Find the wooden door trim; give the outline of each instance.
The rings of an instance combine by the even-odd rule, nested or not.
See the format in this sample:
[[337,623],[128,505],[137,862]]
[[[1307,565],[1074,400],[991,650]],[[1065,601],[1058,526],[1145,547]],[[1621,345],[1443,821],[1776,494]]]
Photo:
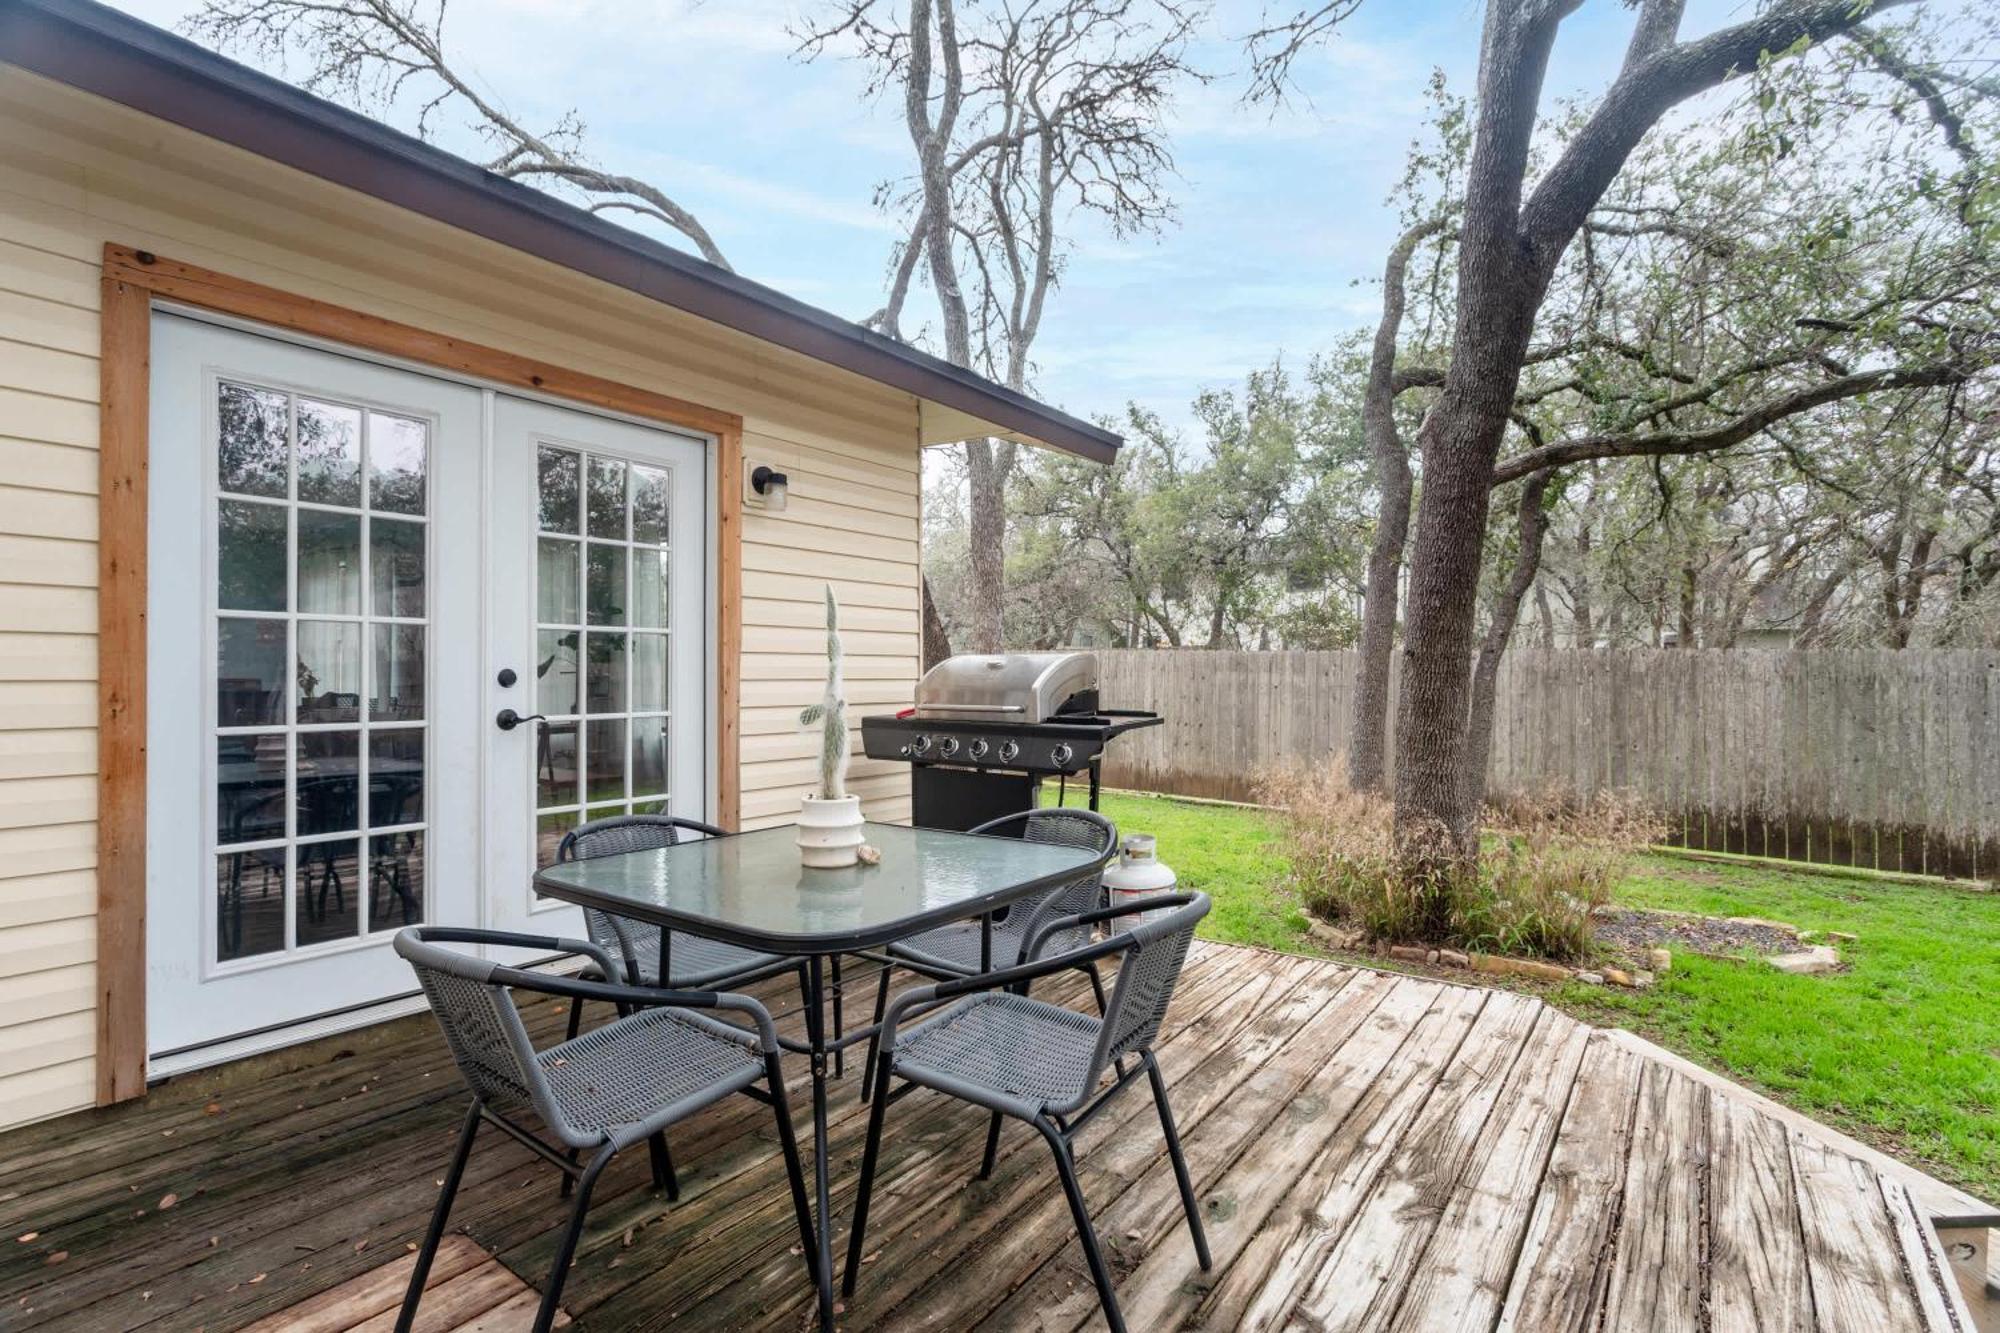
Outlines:
[[97,902],[96,1099],[101,1106],[145,1092],[146,1020],[147,553],[151,307],[155,299],[176,302],[492,382],[710,435],[717,439],[717,697],[716,816],[732,829],[740,822],[740,697],[742,625],[742,417],[703,405],[287,292],[120,244],[105,245],[101,283]]

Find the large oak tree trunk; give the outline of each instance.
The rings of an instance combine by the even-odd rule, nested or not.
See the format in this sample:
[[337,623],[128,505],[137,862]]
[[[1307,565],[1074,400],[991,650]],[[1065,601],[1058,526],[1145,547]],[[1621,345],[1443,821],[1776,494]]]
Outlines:
[[997,447],[988,440],[967,442],[970,590],[965,639],[968,652],[996,654],[1004,650],[1004,595],[1006,522],[1005,495],[1007,477],[1012,468],[1014,447],[1010,442]]
[[948,633],[936,606],[927,575],[921,578],[921,664],[924,671],[953,655]]
[[1418,432],[1424,483],[1413,542],[1397,726],[1395,836],[1403,875],[1414,884],[1434,883],[1455,875],[1476,859],[1476,809],[1468,800],[1465,744],[1471,677],[1471,646],[1494,465],[1509,419],[1536,312],[1556,257],[1537,253],[1517,225],[1530,139],[1550,48],[1567,4],[1523,6],[1492,0],[1483,30],[1478,101],[1482,109],[1467,174],[1453,349],[1442,392]]

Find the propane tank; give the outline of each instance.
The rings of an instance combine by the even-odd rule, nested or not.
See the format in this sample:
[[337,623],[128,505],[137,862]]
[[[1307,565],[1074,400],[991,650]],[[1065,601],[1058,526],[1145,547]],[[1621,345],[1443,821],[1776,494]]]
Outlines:
[[[1101,877],[1112,907],[1119,907],[1129,901],[1173,890],[1177,884],[1175,872],[1157,858],[1155,836],[1146,834],[1132,834],[1122,840],[1118,857]],[[1111,932],[1117,933],[1140,924],[1144,917],[1134,915],[1115,918],[1107,924]]]

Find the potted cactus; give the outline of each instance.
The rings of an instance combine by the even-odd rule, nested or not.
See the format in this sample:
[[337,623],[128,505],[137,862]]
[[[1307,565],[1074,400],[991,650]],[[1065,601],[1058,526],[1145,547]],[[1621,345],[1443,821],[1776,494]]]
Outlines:
[[797,832],[802,861],[807,867],[834,868],[855,865],[864,839],[864,823],[858,796],[849,794],[844,786],[851,746],[842,673],[842,648],[839,634],[837,601],[830,585],[826,588],[827,676],[821,701],[801,711],[800,726],[817,733],[820,740],[819,782],[816,791],[803,797]]

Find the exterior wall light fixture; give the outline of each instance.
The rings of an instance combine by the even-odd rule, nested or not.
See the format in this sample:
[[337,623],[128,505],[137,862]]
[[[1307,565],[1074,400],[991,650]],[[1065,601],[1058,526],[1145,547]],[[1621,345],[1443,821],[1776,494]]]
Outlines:
[[758,465],[751,474],[750,481],[752,490],[762,498],[765,509],[770,512],[782,512],[786,507],[789,482],[788,476],[765,465]]

